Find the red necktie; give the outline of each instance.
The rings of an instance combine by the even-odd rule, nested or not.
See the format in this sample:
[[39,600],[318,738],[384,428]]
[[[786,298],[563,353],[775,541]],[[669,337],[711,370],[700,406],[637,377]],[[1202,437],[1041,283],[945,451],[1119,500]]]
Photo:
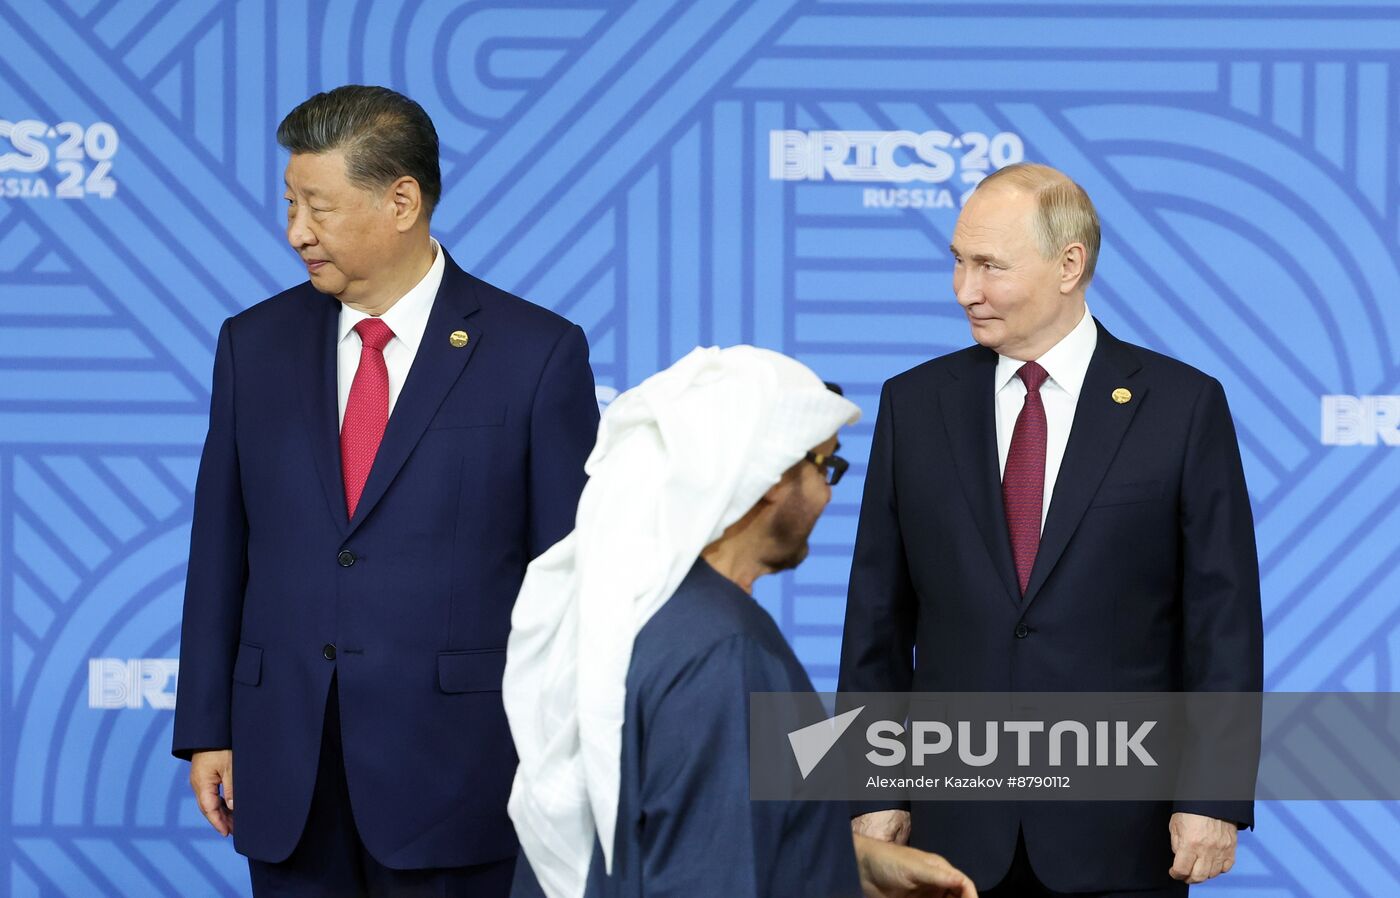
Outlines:
[[371,317],[361,321],[353,327],[362,340],[361,356],[350,390],[341,431],[342,468],[348,518],[353,518],[385,429],[389,415],[389,381],[383,350],[394,334],[381,319]]
[[1026,592],[1037,552],[1041,531],[1047,438],[1046,418],[1040,390],[1049,374],[1034,361],[1024,364],[1017,373],[1027,390],[1023,407],[1016,420],[1003,477],[1003,497],[1013,556],[1022,595]]

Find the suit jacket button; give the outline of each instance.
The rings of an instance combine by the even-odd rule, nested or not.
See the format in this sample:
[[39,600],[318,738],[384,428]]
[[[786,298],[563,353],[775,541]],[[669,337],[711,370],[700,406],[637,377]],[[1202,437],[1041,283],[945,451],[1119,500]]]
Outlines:
[[1023,623],[1017,625],[1014,631],[1015,637],[1019,639],[1025,638],[1031,630]]
[[324,658],[329,661],[331,660],[335,660],[336,656],[336,648],[334,644],[329,644],[329,643],[325,645],[324,644],[322,652]]
[[356,561],[356,557],[352,552],[347,549],[342,549],[337,556],[337,560],[339,565],[347,568],[353,566]]

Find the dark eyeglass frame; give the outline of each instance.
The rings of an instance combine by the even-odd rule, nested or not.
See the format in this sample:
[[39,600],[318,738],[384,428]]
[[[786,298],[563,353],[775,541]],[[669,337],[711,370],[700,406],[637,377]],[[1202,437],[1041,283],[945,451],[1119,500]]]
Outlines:
[[849,468],[849,462],[838,455],[833,454],[827,455],[808,451],[804,458],[818,467],[825,474],[828,485],[835,486],[841,479]]

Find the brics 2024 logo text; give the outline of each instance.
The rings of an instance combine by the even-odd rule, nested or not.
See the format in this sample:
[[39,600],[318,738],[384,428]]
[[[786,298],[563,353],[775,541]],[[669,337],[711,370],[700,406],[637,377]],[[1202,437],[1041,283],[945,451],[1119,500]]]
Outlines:
[[115,194],[118,183],[112,178],[113,160],[120,145],[117,130],[108,122],[97,122],[85,128],[76,122],[66,121],[51,126],[43,122],[29,119],[13,122],[0,118],[0,196],[9,199],[39,199],[44,198],[77,199],[92,195],[107,200]]
[[1321,436],[1323,445],[1352,446],[1374,446],[1380,444],[1392,447],[1400,447],[1400,395],[1375,395],[1357,396],[1341,394],[1323,396],[1321,408]]
[[179,664],[178,659],[152,658],[125,659],[117,658],[91,658],[89,662],[89,687],[88,706],[92,709],[137,709],[148,707],[160,710],[172,710],[175,706]]
[[955,208],[961,206],[979,182],[991,172],[1024,160],[1024,141],[1014,132],[1001,132],[991,135],[972,131],[956,135],[946,131],[817,131],[775,130],[770,132],[770,180],[800,181],[879,182],[916,186],[891,188],[865,188],[861,195],[864,208]]

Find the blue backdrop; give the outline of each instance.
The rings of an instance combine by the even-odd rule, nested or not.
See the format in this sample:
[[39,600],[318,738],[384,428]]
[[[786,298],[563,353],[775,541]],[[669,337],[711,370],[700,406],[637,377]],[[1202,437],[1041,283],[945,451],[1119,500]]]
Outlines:
[[[970,341],[952,294],[947,242],[962,195],[989,169],[1023,157],[1066,169],[1090,191],[1106,227],[1090,308],[1119,336],[1187,360],[1224,381],[1237,419],[1259,530],[1271,690],[1395,689],[1400,641],[1400,188],[1395,146],[1400,8],[1396,3],[1214,2],[960,3],[691,0],[497,2],[209,0],[0,0],[0,893],[22,896],[246,895],[246,867],[196,813],[183,766],[168,755],[191,490],[205,425],[214,337],[223,318],[304,277],[284,238],[276,122],[310,93],[346,82],[386,83],[420,100],[442,136],[445,192],[433,231],[469,270],[579,321],[590,337],[601,402],[699,344],[750,342],[790,352],[846,388],[871,416],[883,378]],[[1400,808],[1390,803],[1265,803],[1233,871],[1209,895],[1400,895]],[[760,591],[821,688],[833,688],[846,580],[871,417],[846,439],[854,466],[816,535],[810,561]]]

